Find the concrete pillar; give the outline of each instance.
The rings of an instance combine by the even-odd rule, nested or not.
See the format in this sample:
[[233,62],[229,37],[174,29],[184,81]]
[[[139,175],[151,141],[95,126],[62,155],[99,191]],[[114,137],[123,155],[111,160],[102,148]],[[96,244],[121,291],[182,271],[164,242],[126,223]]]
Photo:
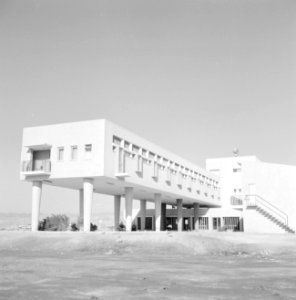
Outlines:
[[79,220],[81,223],[79,225],[83,226],[84,210],[84,193],[83,189],[80,189],[79,192]]
[[193,208],[194,206],[194,227],[195,231],[198,231],[199,229],[199,219],[198,215],[199,209],[199,203],[194,203]]
[[221,215],[220,220],[221,220],[220,229],[224,229],[224,224],[225,226],[224,221],[224,219]]
[[160,194],[156,194],[154,195],[155,205],[155,231],[159,232],[161,228],[161,196]]
[[182,205],[182,201],[183,203],[182,199],[177,199],[177,225],[179,233],[181,230],[182,232],[183,226],[183,222]]
[[210,215],[208,218],[209,226],[209,231],[213,231],[213,219]]
[[161,230],[165,231],[166,229],[166,203],[162,203],[161,206]]
[[141,230],[144,231],[146,226],[145,227],[146,223],[146,202],[147,204],[146,200],[141,200],[140,203],[141,219]]
[[117,231],[119,226],[120,216],[120,212],[121,196],[119,195],[115,195],[114,198],[114,230]]
[[133,197],[133,188],[131,187],[126,187],[125,190],[125,202],[126,220],[126,231],[131,231],[132,229],[132,215]]
[[41,202],[42,186],[42,181],[33,181],[32,184],[32,208],[31,225],[31,229],[33,232],[38,231],[39,221],[40,206]]
[[83,192],[84,206],[83,211],[84,215],[83,219],[84,223],[84,232],[89,232],[90,230],[90,223],[92,206],[93,192],[93,179],[89,178],[85,178],[83,182]]

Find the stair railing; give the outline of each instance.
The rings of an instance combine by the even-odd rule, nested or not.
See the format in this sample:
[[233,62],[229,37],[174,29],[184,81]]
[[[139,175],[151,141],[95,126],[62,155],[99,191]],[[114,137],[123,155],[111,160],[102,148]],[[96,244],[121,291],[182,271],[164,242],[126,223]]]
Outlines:
[[275,217],[275,214],[278,219],[280,219],[287,227],[288,225],[288,215],[284,212],[269,202],[264,199],[260,196],[255,194],[245,195],[246,206],[257,206],[265,210],[266,210],[266,212]]

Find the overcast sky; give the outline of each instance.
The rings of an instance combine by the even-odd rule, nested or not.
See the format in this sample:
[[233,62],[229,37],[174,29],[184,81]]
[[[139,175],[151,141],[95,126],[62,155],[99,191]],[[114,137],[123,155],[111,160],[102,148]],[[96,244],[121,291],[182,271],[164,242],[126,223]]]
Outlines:
[[[239,147],[241,155],[256,155],[263,161],[296,165],[296,1],[278,0],[196,0],[192,1],[156,0],[97,0],[93,1],[61,0],[6,0],[0,0],[0,212],[31,212],[31,184],[19,181],[21,143],[23,127],[92,119],[106,118],[204,167],[205,158],[231,156],[233,147]],[[42,213],[78,212],[78,192],[49,187],[44,187],[41,209]],[[110,210],[110,200],[101,195],[95,195],[94,210],[98,215]]]

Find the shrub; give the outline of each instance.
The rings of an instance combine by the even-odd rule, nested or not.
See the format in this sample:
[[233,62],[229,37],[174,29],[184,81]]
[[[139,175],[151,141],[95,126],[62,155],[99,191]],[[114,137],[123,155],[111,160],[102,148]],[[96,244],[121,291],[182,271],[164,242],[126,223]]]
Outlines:
[[125,224],[124,226],[123,222],[120,222],[117,229],[119,231],[125,231],[126,229]]
[[77,223],[72,223],[71,226],[71,231],[79,231],[79,229],[76,224]]
[[92,223],[90,225],[90,231],[96,231],[98,228],[98,226]]
[[69,225],[69,219],[66,215],[62,215],[58,214],[60,215],[53,215],[44,219],[42,220],[44,221],[39,222],[39,230],[44,231],[65,231],[68,229]]

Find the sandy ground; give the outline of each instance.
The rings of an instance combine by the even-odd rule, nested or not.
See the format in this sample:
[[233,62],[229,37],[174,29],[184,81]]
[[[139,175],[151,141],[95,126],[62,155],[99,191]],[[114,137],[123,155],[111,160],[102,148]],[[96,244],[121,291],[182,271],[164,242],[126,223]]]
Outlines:
[[41,232],[37,233],[25,232],[1,231],[0,236],[0,299],[87,299],[91,300],[104,299],[296,299],[296,235],[270,235],[220,232],[222,233],[164,232],[159,233],[149,232],[116,233],[112,232],[77,233],[69,232],[59,233]]

